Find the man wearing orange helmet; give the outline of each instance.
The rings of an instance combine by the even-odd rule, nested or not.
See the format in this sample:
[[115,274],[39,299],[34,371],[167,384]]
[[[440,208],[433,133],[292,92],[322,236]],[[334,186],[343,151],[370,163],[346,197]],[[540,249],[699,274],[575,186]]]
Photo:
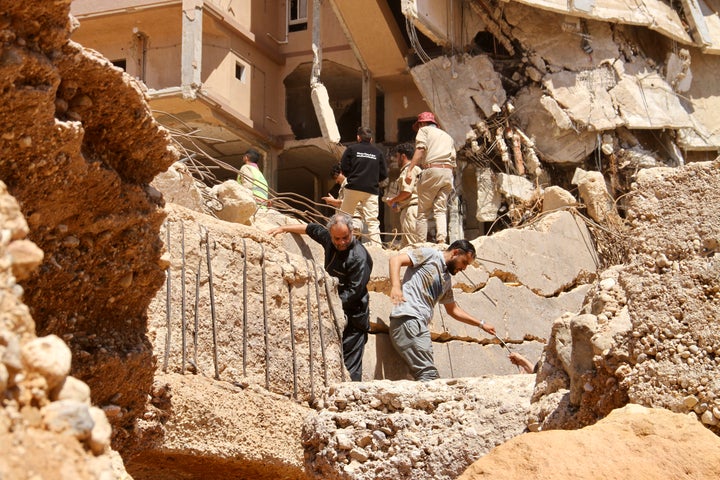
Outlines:
[[[408,168],[410,172],[416,165],[422,166],[423,170],[417,181],[418,204],[417,225],[417,234],[422,242],[427,240],[427,222],[428,216],[432,211],[436,224],[436,243],[447,243],[448,237],[447,214],[448,197],[453,190],[453,173],[456,166],[456,152],[453,138],[447,133],[438,127],[433,112],[421,112],[412,128],[417,131],[415,143],[415,152]],[[412,181],[411,176],[407,175],[404,180],[409,185]]]

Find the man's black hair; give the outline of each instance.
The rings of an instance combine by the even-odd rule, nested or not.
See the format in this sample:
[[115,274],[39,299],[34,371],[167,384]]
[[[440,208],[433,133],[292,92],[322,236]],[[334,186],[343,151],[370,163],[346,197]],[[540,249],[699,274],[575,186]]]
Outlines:
[[252,148],[250,148],[245,152],[244,156],[249,156],[247,157],[251,160],[250,161],[257,164],[260,160],[261,159],[261,155],[256,149]]
[[357,133],[358,137],[360,137],[361,142],[369,142],[372,140],[373,136],[373,132],[371,128],[362,126],[358,128]]
[[398,145],[394,147],[394,153],[397,153],[398,155],[403,154],[409,159],[412,159],[413,155],[414,155],[415,147],[413,143],[406,142]]
[[447,249],[448,251],[458,249],[466,253],[470,253],[473,259],[477,258],[476,257],[476,251],[474,246],[468,241],[464,239],[460,239],[453,242]]
[[331,169],[331,178],[335,179],[342,171],[340,162],[336,164],[334,164]]

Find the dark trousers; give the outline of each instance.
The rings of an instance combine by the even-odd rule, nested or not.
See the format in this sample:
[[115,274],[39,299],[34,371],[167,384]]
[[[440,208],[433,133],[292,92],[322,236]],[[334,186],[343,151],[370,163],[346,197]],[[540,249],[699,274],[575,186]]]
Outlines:
[[349,320],[343,332],[343,354],[345,366],[349,372],[352,381],[361,381],[362,377],[362,359],[366,342],[367,344],[369,325],[368,320],[369,315],[365,315],[364,320]]

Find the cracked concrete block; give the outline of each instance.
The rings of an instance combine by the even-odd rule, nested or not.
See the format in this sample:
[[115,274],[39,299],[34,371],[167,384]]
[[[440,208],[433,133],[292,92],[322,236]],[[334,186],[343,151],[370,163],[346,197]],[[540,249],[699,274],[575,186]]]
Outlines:
[[502,202],[502,198],[495,187],[495,176],[491,168],[478,168],[476,170],[477,192],[477,204],[476,219],[481,222],[489,222],[494,221],[497,217],[497,212]]
[[478,252],[478,262],[486,268],[490,274],[508,281],[517,281],[539,295],[546,296],[555,295],[578,282],[582,275],[596,272],[598,268],[598,257],[588,230],[582,218],[567,211],[560,211],[545,216],[538,222],[524,229],[507,229],[488,236],[480,237],[471,241]]
[[586,207],[588,215],[600,224],[609,224],[620,225],[622,222],[616,209],[614,201],[608,190],[604,176],[601,172],[593,171],[585,171],[577,167],[571,183],[578,185],[578,192]]
[[[435,363],[442,378],[476,377],[486,375],[505,375],[521,373],[517,367],[511,363],[508,357],[508,351],[500,345],[483,345],[475,343],[458,341],[451,341],[433,345]],[[508,345],[511,351],[519,353],[534,363],[538,361],[542,352],[544,344],[539,342],[525,342],[521,344]]]
[[543,203],[542,212],[547,212],[562,209],[571,206],[577,205],[577,201],[571,193],[561,187],[553,185],[544,189],[543,196]]
[[224,208],[216,213],[219,219],[236,223],[247,224],[251,216],[255,213],[257,206],[251,191],[244,187],[234,180],[228,180],[213,187],[212,192],[218,199]]
[[694,122],[669,84],[656,72],[650,69],[648,65],[638,61],[637,64],[625,64],[626,73],[610,91],[613,101],[619,108],[620,113],[627,127],[633,129],[655,129],[692,127]]
[[578,72],[565,71],[546,75],[543,84],[572,120],[573,125],[596,131],[611,130],[624,124],[624,120],[620,116],[608,91],[616,85],[614,72],[604,66],[595,69]]
[[[565,297],[562,301],[557,297],[548,298],[536,295],[526,287],[507,285],[494,276],[481,291],[471,294],[456,292],[456,300],[463,309],[474,316],[495,326],[497,335],[505,341],[518,342],[524,339],[533,339],[544,341],[549,337],[554,320],[567,312],[577,313],[581,309],[584,296]],[[467,330],[464,324],[446,315],[445,323],[453,337],[459,337]],[[488,335],[478,329],[477,338],[484,339]],[[476,327],[466,326],[471,329]]]
[[[492,62],[487,55],[472,56],[463,55],[450,58],[440,57],[412,68],[411,73],[414,82],[445,130],[454,138],[456,149],[465,144],[468,125],[473,125],[496,114],[507,99],[499,74],[495,70]],[[448,61],[450,62],[449,68],[445,68]]]
[[341,139],[334,114],[329,102],[329,96],[326,87],[322,84],[318,82],[311,86],[311,97],[317,119],[320,126],[323,137],[332,143],[338,143]]
[[515,117],[521,130],[529,137],[534,139],[537,150],[542,153],[544,163],[567,165],[582,165],[586,158],[597,146],[597,132],[577,131],[572,128],[572,123],[568,117],[553,98],[546,95],[537,87],[530,87],[520,91],[517,95],[515,101]]
[[497,177],[497,188],[499,191],[505,198],[512,199],[527,203],[532,202],[536,195],[536,189],[534,183],[523,177],[516,175],[511,175],[503,173],[499,173]]

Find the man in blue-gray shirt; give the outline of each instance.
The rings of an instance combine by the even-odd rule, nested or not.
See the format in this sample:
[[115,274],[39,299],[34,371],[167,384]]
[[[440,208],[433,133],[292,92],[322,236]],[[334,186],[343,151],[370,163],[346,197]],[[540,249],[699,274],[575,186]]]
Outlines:
[[[478,320],[463,310],[455,301],[452,289],[451,276],[466,269],[468,265],[474,261],[476,254],[474,246],[466,240],[456,240],[444,251],[439,251],[432,248],[420,248],[391,257],[389,261],[389,270],[391,286],[391,299],[394,305],[390,318],[390,337],[392,345],[407,364],[415,380],[427,381],[439,378],[438,371],[434,364],[431,336],[428,326],[433,314],[435,304],[439,302],[443,304],[448,314],[459,321],[482,328],[485,332],[495,335],[495,327]],[[407,267],[401,285],[400,272],[402,267]]]
[[372,258],[362,244],[352,235],[352,217],[342,212],[332,216],[326,226],[313,223],[307,224],[291,224],[277,227],[267,232],[272,235],[286,232],[300,234],[306,234],[323,246],[325,254],[324,263],[325,270],[331,275],[338,278],[338,292],[347,322],[342,337],[344,362],[353,381],[361,381],[362,371],[362,359],[369,329],[369,295],[367,287],[373,265]]

